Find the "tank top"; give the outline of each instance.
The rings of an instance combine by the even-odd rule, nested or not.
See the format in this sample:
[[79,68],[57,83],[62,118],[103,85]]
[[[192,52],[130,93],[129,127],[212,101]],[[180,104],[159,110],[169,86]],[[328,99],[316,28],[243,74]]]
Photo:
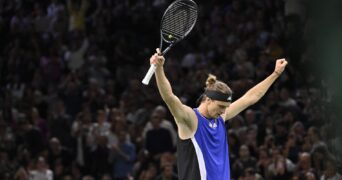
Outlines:
[[182,140],[178,138],[177,147],[177,155],[178,175],[180,180],[230,180],[230,173],[229,156],[227,136],[224,121],[221,116],[216,119],[208,119],[203,116],[199,113],[197,109],[194,109],[198,122],[198,126],[194,136],[190,139]]

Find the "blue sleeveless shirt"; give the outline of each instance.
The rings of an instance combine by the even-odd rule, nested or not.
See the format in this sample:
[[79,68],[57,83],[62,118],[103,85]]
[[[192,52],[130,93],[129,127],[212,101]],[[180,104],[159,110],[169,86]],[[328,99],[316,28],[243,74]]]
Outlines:
[[[227,136],[224,121],[221,116],[216,119],[207,119],[199,113],[197,109],[194,109],[198,120],[198,127],[194,137],[191,138],[191,142],[188,140],[179,140],[178,147],[177,151],[179,156],[178,163],[179,175],[180,179],[190,179],[213,180],[230,180],[230,173],[229,154]],[[189,175],[190,172],[193,175]]]

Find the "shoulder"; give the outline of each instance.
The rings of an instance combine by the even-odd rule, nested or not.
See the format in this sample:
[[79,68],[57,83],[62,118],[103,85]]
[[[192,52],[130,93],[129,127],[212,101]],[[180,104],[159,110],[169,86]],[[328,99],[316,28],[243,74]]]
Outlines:
[[195,134],[198,128],[198,117],[197,113],[195,109],[191,109],[191,112],[189,114],[189,119],[184,122],[185,123],[180,123],[180,122],[176,120],[178,129],[178,135],[181,140],[185,140],[194,137]]

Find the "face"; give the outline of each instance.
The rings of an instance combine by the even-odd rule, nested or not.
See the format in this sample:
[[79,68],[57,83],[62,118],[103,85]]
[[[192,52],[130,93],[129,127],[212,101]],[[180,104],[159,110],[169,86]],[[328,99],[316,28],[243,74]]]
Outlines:
[[39,157],[39,158],[36,165],[37,167],[37,169],[44,169],[46,164],[45,163],[45,159],[43,157]]
[[125,142],[126,138],[126,132],[124,131],[120,131],[118,135],[118,138],[120,142]]
[[239,154],[241,158],[244,158],[249,156],[249,150],[247,146],[243,145],[242,145],[239,150]]
[[277,148],[273,148],[272,151],[272,155],[273,159],[277,159],[281,154],[280,155],[280,150]]
[[248,124],[252,124],[254,121],[255,117],[255,113],[251,110],[247,110],[245,114],[245,118]]
[[265,150],[261,150],[259,153],[259,158],[262,159],[267,159],[268,157],[268,155],[266,151]]
[[220,101],[214,100],[212,100],[208,98],[207,100],[208,102],[207,111],[208,109],[208,114],[210,117],[211,118],[216,118],[223,114],[224,113],[226,109],[231,103],[227,102]]
[[150,120],[152,124],[152,126],[156,128],[157,126],[158,128],[162,120],[162,118],[158,113],[154,112],[154,114],[153,112],[150,118]]
[[326,169],[325,174],[331,177],[332,175],[333,177],[336,173],[336,169],[335,165],[331,162],[328,161],[326,164]]
[[313,136],[314,134],[314,132],[313,128],[309,128],[308,130],[308,134],[309,136]]
[[167,177],[172,177],[173,170],[171,165],[168,165],[164,167],[164,175]]
[[104,122],[106,118],[106,115],[104,111],[102,110],[98,110],[97,115],[97,121],[100,123]]
[[312,166],[311,165],[310,163],[311,159],[309,154],[302,154],[304,155],[300,155],[299,162],[300,167],[302,167],[304,169],[308,169]]
[[58,150],[60,148],[60,144],[58,140],[57,139],[54,139],[50,140],[50,145],[51,149],[56,150]]

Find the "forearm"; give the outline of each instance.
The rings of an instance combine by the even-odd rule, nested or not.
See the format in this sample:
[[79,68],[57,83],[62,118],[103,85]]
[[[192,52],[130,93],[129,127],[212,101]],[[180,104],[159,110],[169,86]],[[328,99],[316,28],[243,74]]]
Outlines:
[[177,96],[173,94],[172,89],[172,88],[168,79],[166,78],[165,73],[163,67],[165,59],[161,56],[157,56],[160,51],[158,48],[157,50],[157,54],[153,55],[150,60],[151,64],[155,64],[157,67],[155,73],[156,80],[159,92],[164,102],[165,102],[174,118],[176,120],[177,124],[184,123],[184,120],[187,120],[186,124],[189,127],[193,128],[194,126],[192,120],[193,122],[195,116],[193,111],[191,108],[183,104]]
[[163,100],[166,102],[173,96],[172,88],[168,79],[166,78],[165,73],[163,67],[158,67],[156,70],[155,75],[158,88],[160,94]]
[[279,76],[280,74],[276,72],[274,72],[265,79],[249,90],[245,95],[246,96],[249,98],[251,104],[253,104],[260,100],[265,94],[271,86]]

